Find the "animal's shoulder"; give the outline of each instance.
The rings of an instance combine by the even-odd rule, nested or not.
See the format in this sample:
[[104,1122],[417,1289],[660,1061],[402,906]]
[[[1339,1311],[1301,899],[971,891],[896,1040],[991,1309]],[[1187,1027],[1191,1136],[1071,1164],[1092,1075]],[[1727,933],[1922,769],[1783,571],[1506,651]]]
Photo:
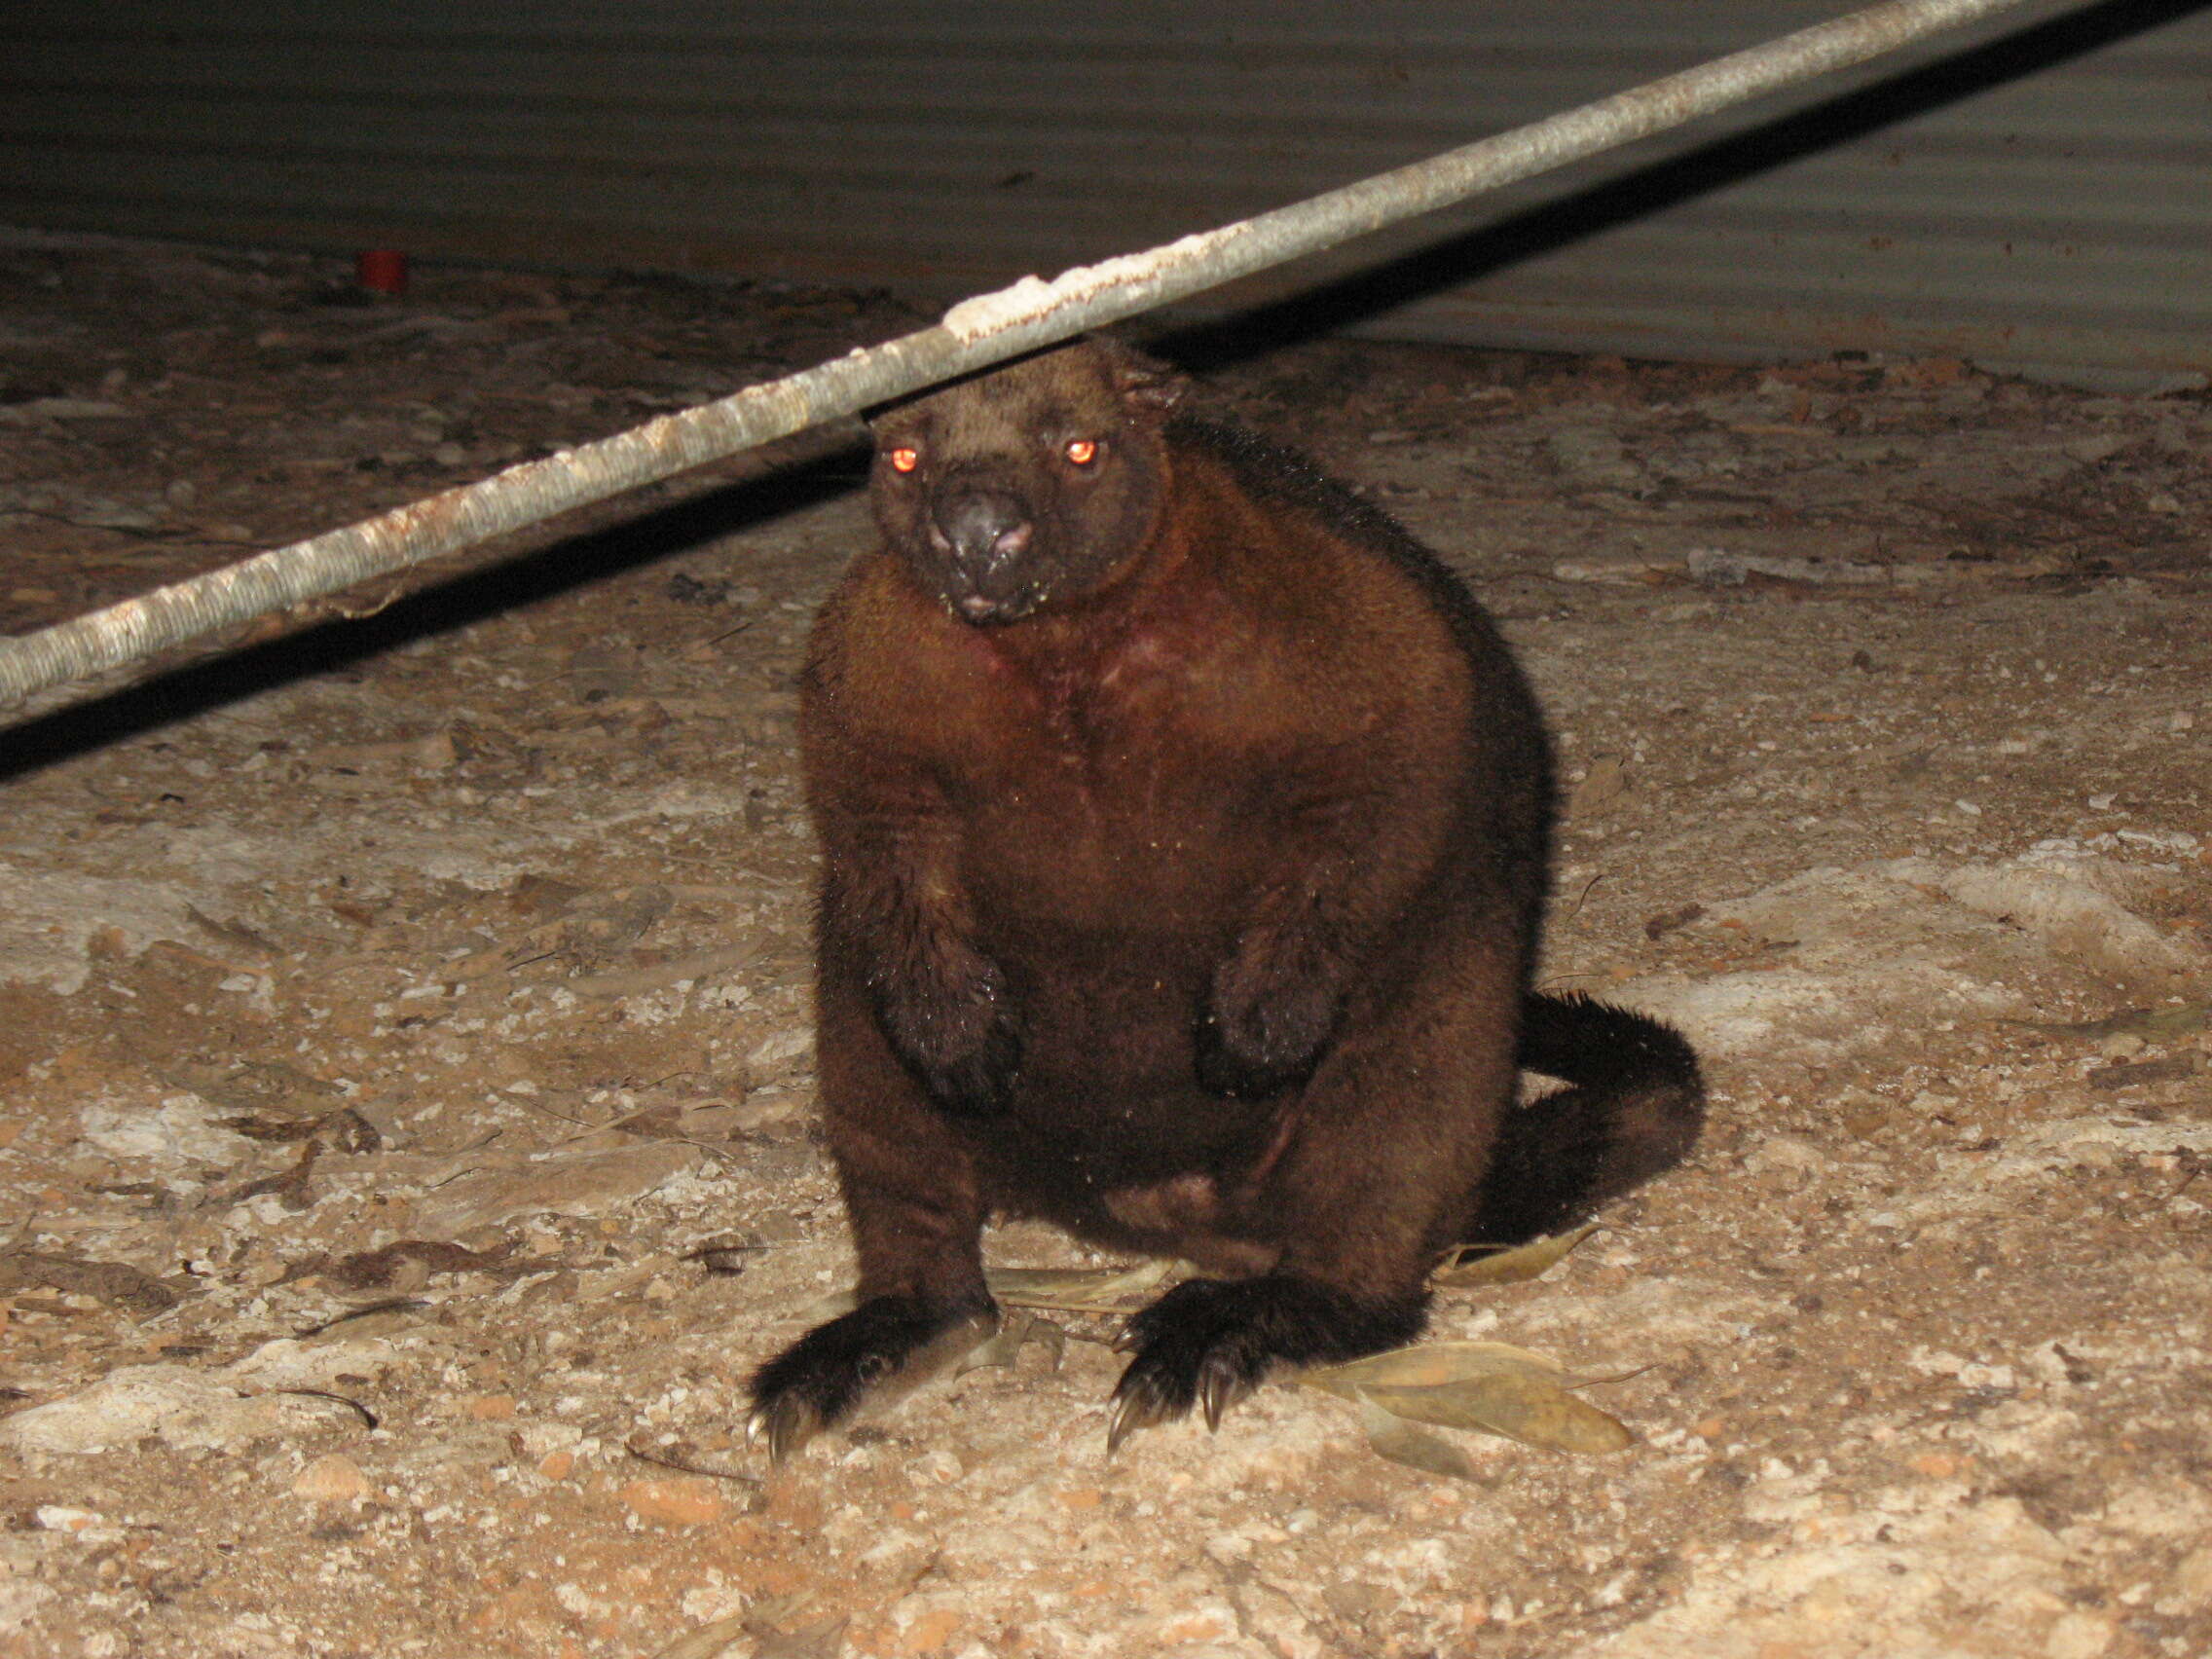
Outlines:
[[801,680],[802,711],[811,728],[865,745],[889,741],[896,747],[927,746],[935,727],[976,712],[994,690],[991,659],[973,635],[904,578],[894,556],[879,548],[857,561],[814,620]]
[[1389,571],[1445,623],[1460,651],[1487,661],[1499,650],[1495,628],[1462,581],[1425,545],[1388,514],[1299,454],[1239,425],[1186,414],[1173,420],[1167,433],[1172,446],[1217,467],[1248,500],[1263,509],[1291,516],[1351,553]]

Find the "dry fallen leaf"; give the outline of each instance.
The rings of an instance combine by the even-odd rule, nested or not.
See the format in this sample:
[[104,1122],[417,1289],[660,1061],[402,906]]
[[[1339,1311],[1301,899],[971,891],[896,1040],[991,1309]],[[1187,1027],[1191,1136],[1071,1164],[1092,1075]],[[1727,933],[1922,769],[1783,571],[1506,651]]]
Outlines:
[[1109,1313],[1126,1310],[1131,1300],[1156,1289],[1175,1266],[1167,1260],[1153,1260],[1132,1269],[1053,1270],[1001,1269],[986,1271],[986,1280],[994,1297],[1010,1306],[1050,1310]]
[[1299,1373],[1293,1380],[1359,1403],[1369,1403],[1406,1420],[1492,1433],[1536,1447],[1581,1453],[1618,1452],[1634,1442],[1634,1436],[1619,1420],[1567,1391],[1579,1383],[1550,1357],[1503,1344],[1466,1342],[1418,1345],[1332,1367]]
[[[448,1241],[404,1238],[373,1250],[355,1252],[317,1270],[340,1287],[354,1290],[387,1288],[405,1278],[413,1279],[409,1289],[426,1280],[429,1274],[490,1270],[505,1261],[510,1251],[504,1246],[478,1252]],[[419,1277],[406,1272],[411,1266],[421,1271]]]
[[1530,1281],[1543,1274],[1600,1229],[1594,1222],[1570,1233],[1538,1238],[1522,1245],[1469,1258],[1467,1252],[1488,1249],[1480,1245],[1462,1245],[1452,1251],[1431,1274],[1431,1283],[1440,1286],[1500,1285]]
[[1310,1369],[1297,1374],[1292,1380],[1353,1400],[1361,1389],[1382,1386],[1415,1388],[1440,1385],[1513,1369],[1531,1370],[1556,1380],[1565,1378],[1565,1368],[1550,1357],[1506,1344],[1474,1341],[1427,1343],[1386,1351],[1332,1367]]
[[89,1297],[141,1317],[149,1317],[174,1308],[183,1297],[177,1288],[126,1264],[86,1261],[69,1256],[11,1250],[0,1254],[0,1292],[34,1285]]
[[1425,1432],[1364,1397],[1359,1402],[1361,1421],[1370,1448],[1380,1456],[1424,1473],[1472,1481],[1481,1479],[1468,1456],[1458,1447]]
[[1064,1350],[1066,1334],[1056,1325],[1034,1312],[1025,1310],[1011,1318],[997,1333],[983,1341],[954,1364],[950,1375],[957,1377],[976,1369],[994,1366],[1013,1368],[1022,1347],[1034,1341],[1052,1350],[1052,1370],[1057,1370]]
[[789,1631],[783,1626],[810,1611],[814,1598],[808,1591],[757,1602],[749,1608],[694,1629],[656,1652],[652,1659],[830,1659],[841,1650],[847,1618],[840,1616]]
[[2010,1018],[2002,1022],[2052,1034],[2095,1041],[2116,1035],[2132,1034],[2155,1040],[2168,1040],[2195,1033],[2212,1023],[2212,1004],[2182,1004],[2152,1008],[2130,1007],[2105,1017],[2080,1021],[2050,1022]]
[[741,1612],[703,1625],[680,1637],[656,1652],[652,1659],[734,1659],[737,1654],[751,1655],[756,1647],[749,1627],[750,1614]]
[[1365,1398],[1391,1414],[1415,1421],[1492,1433],[1531,1446],[1591,1455],[1618,1451],[1634,1443],[1634,1435],[1616,1419],[1569,1393],[1557,1382],[1535,1372],[1502,1372],[1429,1387],[1375,1387],[1361,1390]]
[[765,1241],[753,1235],[721,1234],[703,1240],[682,1256],[682,1260],[698,1262],[706,1272],[719,1276],[738,1276],[748,1270],[753,1254],[770,1249]]

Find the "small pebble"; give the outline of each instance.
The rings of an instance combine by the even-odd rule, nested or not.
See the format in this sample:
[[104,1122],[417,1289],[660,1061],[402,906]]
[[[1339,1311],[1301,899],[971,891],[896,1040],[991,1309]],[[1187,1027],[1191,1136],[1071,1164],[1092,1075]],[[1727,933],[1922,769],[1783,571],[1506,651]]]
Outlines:
[[911,1466],[918,1477],[940,1485],[948,1485],[961,1479],[966,1472],[965,1466],[960,1458],[948,1450],[938,1448],[930,1451],[913,1460]]
[[725,1518],[730,1504],[719,1485],[703,1477],[671,1477],[637,1481],[622,1487],[615,1495],[628,1510],[644,1519],[675,1526],[705,1526]]
[[38,1527],[47,1530],[73,1533],[81,1533],[101,1524],[104,1518],[96,1512],[63,1505],[41,1505],[34,1510],[33,1519]]
[[291,1491],[294,1495],[315,1501],[330,1502],[351,1502],[367,1496],[369,1486],[365,1474],[352,1459],[341,1454],[330,1454],[316,1457],[304,1466],[292,1484]]
[[2050,1659],[2095,1659],[2107,1651],[2115,1636],[2114,1626],[2108,1620],[2091,1613],[2075,1611],[2062,1614],[2054,1622],[2046,1638],[2045,1652]]
[[2212,1544],[2200,1544],[2184,1556],[2174,1568],[2167,1594],[2159,1599],[2156,1609],[2161,1612],[2183,1613],[2212,1610]]
[[2129,446],[2131,439],[2120,433],[2104,433],[2068,442],[2063,447],[2063,454],[2081,464],[2093,464],[2111,458]]

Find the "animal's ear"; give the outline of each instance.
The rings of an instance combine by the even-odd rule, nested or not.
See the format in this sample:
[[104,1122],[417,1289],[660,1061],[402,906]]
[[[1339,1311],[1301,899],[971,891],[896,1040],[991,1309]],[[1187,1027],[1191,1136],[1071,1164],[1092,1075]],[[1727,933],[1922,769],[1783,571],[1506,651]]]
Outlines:
[[918,424],[919,418],[909,416],[908,412],[936,387],[932,387],[919,394],[910,395],[865,409],[861,412],[862,418],[871,433],[880,436],[889,428],[902,424]]
[[1116,393],[1126,403],[1139,409],[1163,414],[1179,404],[1190,387],[1186,378],[1168,365],[1111,337],[1096,337],[1094,342],[1107,368]]

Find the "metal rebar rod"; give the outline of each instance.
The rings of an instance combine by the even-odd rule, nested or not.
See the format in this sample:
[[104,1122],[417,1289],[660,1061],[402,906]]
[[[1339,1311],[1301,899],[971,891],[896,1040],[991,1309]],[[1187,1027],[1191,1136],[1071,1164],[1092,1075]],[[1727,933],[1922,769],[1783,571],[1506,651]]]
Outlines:
[[1033,276],[953,307],[940,324],[605,438],[21,637],[0,641],[0,710],[28,696],[490,538],[1319,250],[1402,220],[1559,166],[2017,5],[2021,0],[1888,0],[1866,9],[1574,109],[1252,218],[1041,280]]

